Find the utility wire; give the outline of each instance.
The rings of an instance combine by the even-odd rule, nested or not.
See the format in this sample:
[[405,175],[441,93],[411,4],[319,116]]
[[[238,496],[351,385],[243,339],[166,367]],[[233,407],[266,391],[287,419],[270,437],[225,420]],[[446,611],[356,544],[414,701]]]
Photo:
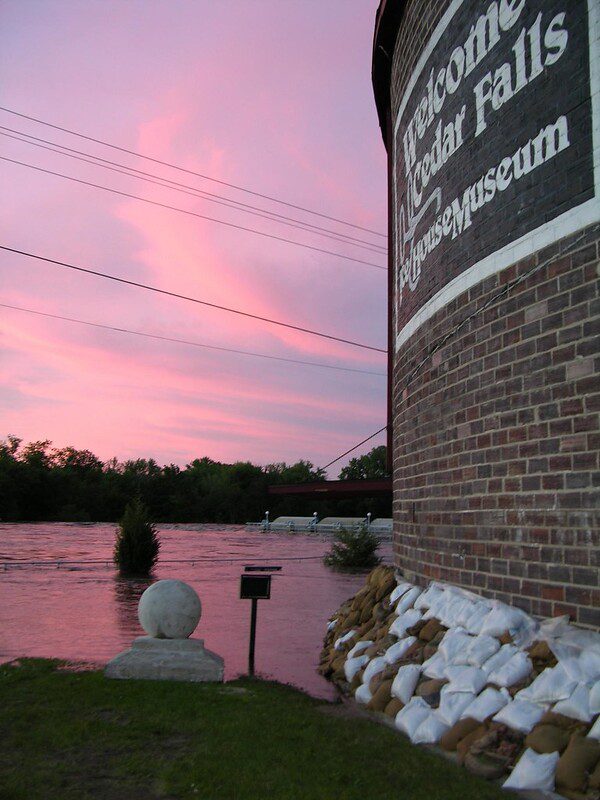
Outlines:
[[117,276],[49,258],[0,244],[0,250],[21,255],[57,266],[104,278],[110,280],[190,302],[253,319],[346,344],[373,351],[387,354],[387,350],[375,347],[283,322],[206,301],[145,284],[133,281]]
[[251,233],[274,240],[294,245],[306,249],[372,267],[383,271],[387,271],[386,267],[335,252],[299,242],[244,226],[205,215],[185,209],[173,206],[109,187],[91,182],[14,159],[0,156],[0,160],[29,168],[39,172],[59,177],[84,185],[118,195],[141,201],[145,203],[223,225],[227,227]]
[[291,363],[298,365],[316,367],[341,371],[386,377],[385,373],[376,372],[354,368],[345,367],[295,359],[213,345],[155,334],[143,331],[127,329],[49,313],[0,302],[0,307],[15,310],[34,315],[78,324],[96,328],[139,336],[167,342],[181,344],[206,349]]
[[0,125],[0,134],[4,137],[85,163],[170,189],[214,203],[225,207],[330,239],[336,242],[361,248],[384,256],[388,250],[383,246],[336,231],[318,226],[284,215],[207,192],[196,187],[174,181],[155,174],[133,168],[125,164],[102,158],[86,152],[67,147],[61,144]]
[[341,459],[355,450],[362,445],[369,441],[382,432],[387,429],[387,424],[377,431],[348,450],[340,455],[336,458],[324,466],[322,469],[325,470]]
[[273,202],[344,225],[387,239],[387,235],[353,223],[316,211],[234,184],[155,158],[111,143],[97,138],[92,137],[59,125],[53,124],[38,118],[15,111],[6,107],[0,106],[0,110],[13,115],[69,134],[134,156],[155,163],[234,189]]

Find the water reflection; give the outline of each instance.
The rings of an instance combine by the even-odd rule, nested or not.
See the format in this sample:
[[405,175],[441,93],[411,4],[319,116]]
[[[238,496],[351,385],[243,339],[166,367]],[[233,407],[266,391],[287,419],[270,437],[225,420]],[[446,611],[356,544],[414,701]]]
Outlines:
[[156,576],[152,574],[145,578],[128,578],[116,573],[114,580],[114,595],[117,625],[122,636],[128,640],[144,634],[138,619],[138,604],[141,596],[148,586],[157,580]]

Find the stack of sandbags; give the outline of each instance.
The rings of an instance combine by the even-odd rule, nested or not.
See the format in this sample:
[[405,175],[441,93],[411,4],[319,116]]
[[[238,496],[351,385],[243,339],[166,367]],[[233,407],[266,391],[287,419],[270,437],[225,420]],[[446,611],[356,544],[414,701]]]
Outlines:
[[600,770],[595,755],[600,747],[600,635],[578,630],[562,619],[538,623],[523,612],[500,602],[483,599],[456,587],[432,583],[425,590],[394,578],[393,569],[380,566],[369,575],[365,586],[330,619],[319,669],[371,711],[387,715],[415,743],[440,744],[444,749],[456,753],[459,761],[478,775],[495,779],[513,770],[505,785],[514,788],[555,788],[579,800],[600,800]]

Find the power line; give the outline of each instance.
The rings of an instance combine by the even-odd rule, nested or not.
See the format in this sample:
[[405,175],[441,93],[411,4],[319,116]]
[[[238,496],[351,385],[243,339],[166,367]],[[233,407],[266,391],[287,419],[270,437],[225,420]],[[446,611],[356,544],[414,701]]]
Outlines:
[[117,327],[49,313],[0,302],[1,307],[48,318],[60,320],[96,328],[139,336],[172,343],[182,344],[195,347],[261,358],[326,369],[386,377],[386,374],[371,371],[326,364],[283,357],[207,344],[140,331]]
[[383,246],[361,239],[284,215],[237,201],[185,184],[117,162],[99,157],[55,142],[0,125],[0,135],[54,153],[156,185],[209,201],[225,207],[330,239],[337,242],[361,248],[377,254],[386,255],[387,249]]
[[387,350],[375,347],[283,322],[202,300],[131,280],[61,261],[6,246],[0,244],[0,250],[10,252],[58,266],[103,278],[168,296],[264,322],[357,347],[387,354]]
[[134,156],[149,161],[228,187],[273,202],[338,223],[387,239],[387,235],[353,223],[276,198],[244,187],[211,177],[201,173],[125,148],[97,138],[92,137],[59,125],[53,124],[38,118],[15,111],[6,107],[0,106],[0,110],[13,115],[69,134]]
[[325,470],[338,461],[355,450],[362,445],[369,441],[382,432],[387,429],[387,425],[384,426],[376,432],[360,442],[327,464],[321,469]]
[[263,237],[297,246],[302,248],[321,253],[375,268],[383,271],[387,271],[386,267],[335,252],[292,240],[244,226],[229,222],[153,200],[109,187],[91,182],[14,159],[0,156],[0,160],[19,165],[47,174],[63,178],[77,183],[125,197],[138,200],[142,202],[216,223],[239,230],[256,234]]
[[185,209],[173,206],[109,187],[91,182],[14,159],[0,156],[0,160],[19,165],[47,174],[63,178],[74,182],[121,196],[141,201],[145,203],[220,224],[230,228],[252,233],[263,237],[297,246],[306,249],[372,267],[384,271],[388,271],[385,267],[321,248],[299,242],[244,226],[222,220]]

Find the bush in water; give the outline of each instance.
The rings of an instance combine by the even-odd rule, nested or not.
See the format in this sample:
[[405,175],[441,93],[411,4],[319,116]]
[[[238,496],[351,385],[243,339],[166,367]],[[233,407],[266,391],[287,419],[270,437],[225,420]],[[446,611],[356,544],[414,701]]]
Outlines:
[[116,539],[114,551],[114,561],[122,573],[136,575],[148,575],[156,563],[160,547],[160,543],[155,526],[151,522],[148,510],[138,497],[127,505],[122,519],[116,532]]
[[324,563],[329,566],[344,569],[370,567],[376,566],[380,561],[376,554],[379,544],[377,537],[368,530],[367,525],[363,524],[354,530],[340,529],[335,536],[335,541],[330,551],[324,556]]

